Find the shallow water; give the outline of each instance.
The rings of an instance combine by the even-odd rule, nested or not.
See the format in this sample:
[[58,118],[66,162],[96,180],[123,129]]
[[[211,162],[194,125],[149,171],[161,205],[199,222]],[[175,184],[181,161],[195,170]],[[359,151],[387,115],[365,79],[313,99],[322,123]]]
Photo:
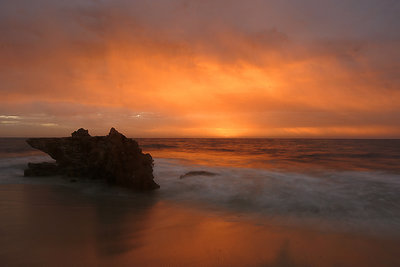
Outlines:
[[[141,194],[88,181],[73,183],[62,177],[26,178],[22,176],[26,163],[52,160],[47,156],[30,148],[21,139],[0,139],[0,237],[0,261],[8,265],[86,265],[192,266],[399,266],[400,238],[400,173],[395,162],[399,160],[399,140],[315,140],[221,139],[139,139],[141,146],[155,158],[155,178],[162,188],[154,192]],[[179,177],[190,171],[209,171],[218,175]]]

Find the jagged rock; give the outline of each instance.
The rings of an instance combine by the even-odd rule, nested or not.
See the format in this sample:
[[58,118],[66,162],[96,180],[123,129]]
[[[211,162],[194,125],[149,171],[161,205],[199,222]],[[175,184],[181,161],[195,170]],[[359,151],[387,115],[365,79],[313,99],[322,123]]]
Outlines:
[[88,130],[86,130],[82,128],[78,129],[78,130],[73,132],[71,135],[73,137],[90,137]]
[[[26,141],[29,145],[50,155],[56,162],[46,171],[53,174],[61,174],[74,177],[87,177],[93,179],[105,179],[108,183],[139,190],[150,190],[159,188],[159,185],[154,182],[153,169],[153,160],[150,154],[143,154],[136,141],[126,137],[112,128],[107,136],[90,136],[87,130],[82,128],[72,133],[72,137],[56,138],[31,138]],[[36,176],[46,172],[45,170],[49,163],[44,163],[36,164],[28,163],[28,169],[24,171],[26,176]]]

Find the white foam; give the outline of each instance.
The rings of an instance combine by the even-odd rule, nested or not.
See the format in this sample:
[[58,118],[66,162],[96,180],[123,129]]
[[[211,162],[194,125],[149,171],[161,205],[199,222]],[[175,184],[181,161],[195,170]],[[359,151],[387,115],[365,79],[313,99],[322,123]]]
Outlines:
[[[400,175],[382,172],[346,171],[326,171],[313,174],[238,168],[214,167],[195,165],[182,165],[177,161],[165,159],[156,159],[155,170],[156,179],[162,188],[161,192],[163,197],[177,201],[199,202],[214,206],[237,210],[241,212],[263,214],[271,216],[292,216],[300,218],[311,218],[333,220],[347,224],[359,225],[359,223],[376,225],[377,223],[396,228],[400,230]],[[194,176],[179,180],[179,176],[187,172],[200,170],[218,173],[218,176]]]
[[[390,228],[400,232],[400,175],[395,173],[364,171],[327,171],[315,173],[299,173],[259,169],[224,167],[213,167],[183,163],[177,160],[156,158],[154,171],[155,179],[161,186],[155,195],[161,200],[166,200],[189,204],[198,204],[218,209],[253,215],[273,216],[284,216],[294,218],[326,220],[333,222],[338,222],[356,227],[362,224],[378,229]],[[23,171],[28,162],[39,162],[52,160],[47,156],[29,156],[17,158],[6,158],[0,159],[0,184],[55,184],[75,187],[85,193],[92,194],[108,194],[129,195],[129,192],[111,189],[94,183],[76,183],[72,184],[60,177],[32,178],[23,176]],[[180,179],[181,175],[191,171],[206,171],[219,174],[215,176],[192,176]]]

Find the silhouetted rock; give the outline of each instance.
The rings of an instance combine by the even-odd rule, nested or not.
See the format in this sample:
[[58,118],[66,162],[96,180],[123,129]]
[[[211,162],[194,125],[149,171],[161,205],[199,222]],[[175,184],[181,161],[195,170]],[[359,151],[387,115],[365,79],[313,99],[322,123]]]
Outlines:
[[86,130],[82,128],[78,129],[78,130],[73,132],[71,135],[73,137],[90,137],[88,130]]
[[140,190],[150,190],[159,188],[159,185],[154,182],[153,169],[153,160],[150,154],[143,154],[136,141],[126,137],[112,127],[108,136],[101,136],[91,137],[86,129],[82,128],[72,133],[72,137],[56,138],[31,138],[26,141],[29,145],[46,153],[56,160],[56,164],[46,163],[35,164],[29,163],[28,168],[25,172],[25,176],[41,176],[46,175],[61,174],[74,177],[87,177],[93,179],[105,179],[108,183]]

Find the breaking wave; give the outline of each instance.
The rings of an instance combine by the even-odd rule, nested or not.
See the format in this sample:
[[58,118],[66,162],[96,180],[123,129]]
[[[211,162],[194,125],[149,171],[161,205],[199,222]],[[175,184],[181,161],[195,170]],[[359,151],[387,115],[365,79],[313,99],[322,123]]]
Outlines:
[[[312,220],[318,223],[327,222],[335,227],[339,225],[376,231],[387,230],[400,236],[400,174],[386,169],[372,169],[362,170],[341,168],[335,169],[329,168],[315,170],[309,166],[301,171],[294,171],[290,169],[281,169],[246,167],[235,165],[222,165],[200,164],[198,161],[156,157],[154,170],[155,180],[162,187],[152,195],[158,200],[190,205],[196,205],[223,212],[231,212],[240,216],[258,216],[272,218],[286,218],[290,220]],[[85,193],[94,194],[107,194],[128,195],[133,193],[121,190],[109,189],[99,183],[69,183],[69,180],[61,177],[49,177],[41,178],[23,177],[23,171],[28,162],[52,161],[50,157],[41,153],[32,154],[30,150],[21,150],[16,157],[13,150],[7,156],[0,157],[0,184],[53,184],[74,187]],[[366,154],[365,157],[375,156]],[[216,175],[205,175],[211,173]]]

